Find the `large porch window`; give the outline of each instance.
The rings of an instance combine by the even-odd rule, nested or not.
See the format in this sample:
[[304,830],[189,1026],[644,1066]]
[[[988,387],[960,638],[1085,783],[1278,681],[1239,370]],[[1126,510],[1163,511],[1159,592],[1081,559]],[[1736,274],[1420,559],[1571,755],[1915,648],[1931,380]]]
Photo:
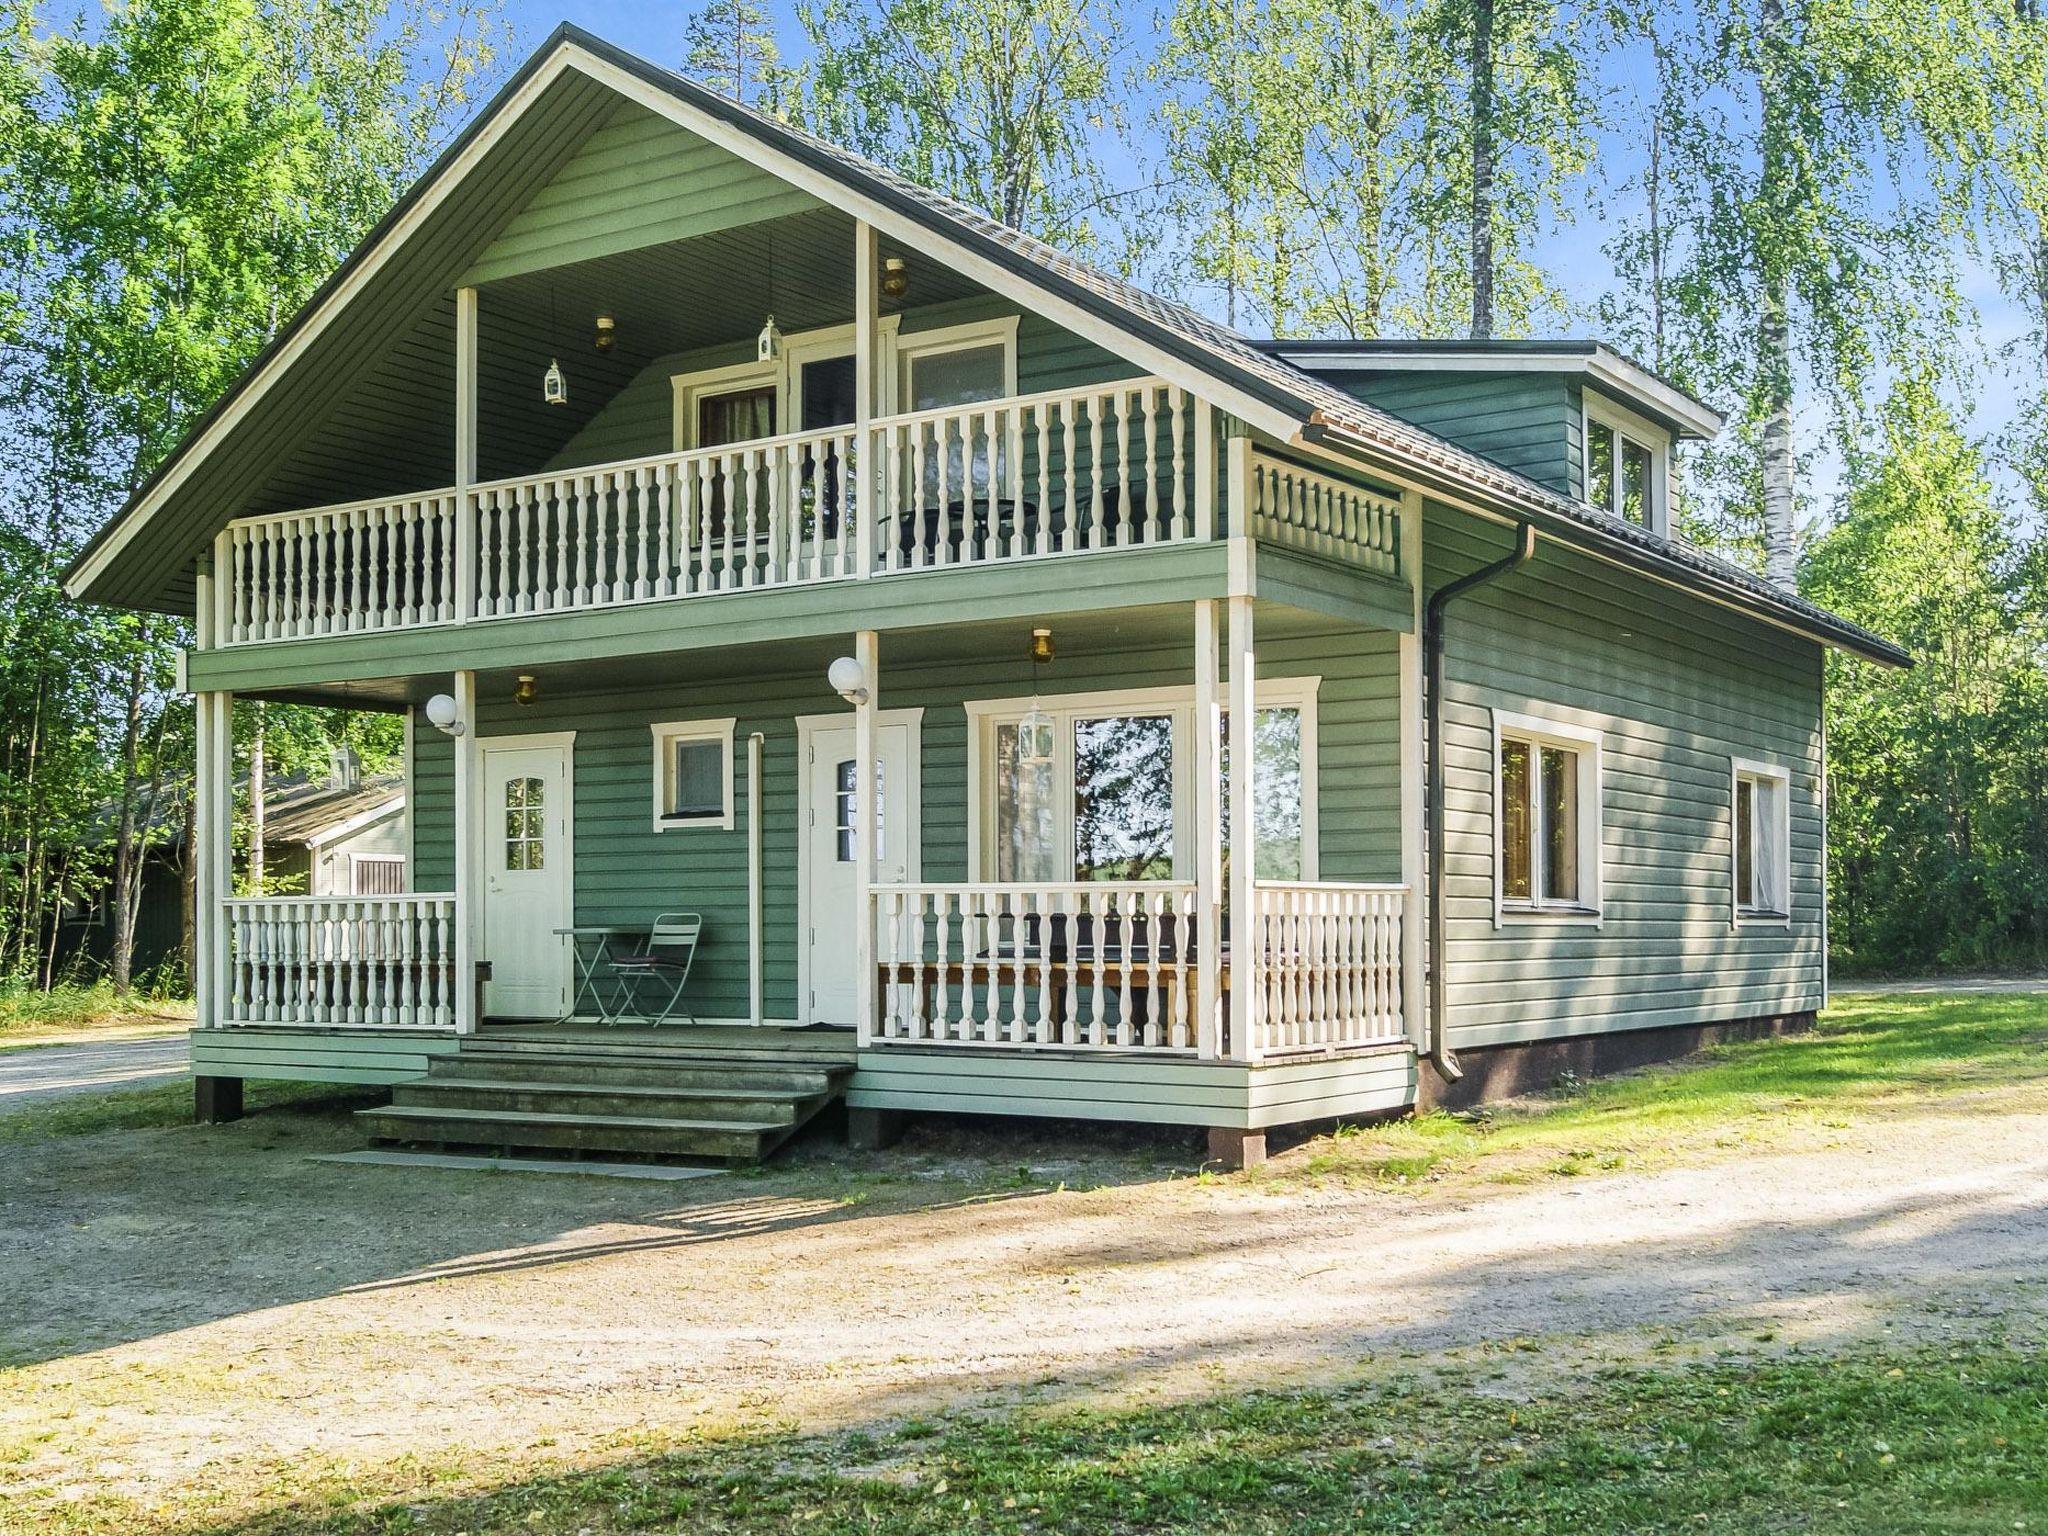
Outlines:
[[[1019,759],[1019,727],[1030,702],[1018,699],[969,704],[974,730],[981,877],[1017,884],[1192,879],[1194,835],[1192,755],[1194,718],[1191,690],[1162,689],[1046,700],[1041,706],[1054,720],[1052,759]],[[1313,801],[1316,679],[1262,682],[1255,731],[1255,874],[1262,879],[1314,878]],[[1224,746],[1223,826],[1228,829],[1227,717],[1218,724]]]

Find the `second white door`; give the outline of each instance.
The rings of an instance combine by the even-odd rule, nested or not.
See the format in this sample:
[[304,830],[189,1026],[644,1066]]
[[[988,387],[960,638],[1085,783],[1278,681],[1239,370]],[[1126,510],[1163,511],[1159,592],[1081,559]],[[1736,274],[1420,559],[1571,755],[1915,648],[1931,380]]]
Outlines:
[[[855,1023],[857,924],[865,918],[857,908],[856,845],[853,827],[855,766],[853,725],[823,727],[809,732],[805,768],[806,856],[804,862],[803,917],[807,952],[804,1022],[849,1025]],[[911,878],[917,830],[914,826],[916,737],[909,722],[879,722],[875,730],[877,762],[876,882],[897,884]]]

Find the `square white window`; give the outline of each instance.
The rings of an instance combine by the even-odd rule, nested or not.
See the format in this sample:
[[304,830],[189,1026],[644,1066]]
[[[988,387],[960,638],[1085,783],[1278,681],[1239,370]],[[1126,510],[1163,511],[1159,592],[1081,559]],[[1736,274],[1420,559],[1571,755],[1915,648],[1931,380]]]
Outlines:
[[1498,915],[1597,919],[1600,909],[1600,851],[1599,734],[1524,717],[1496,716],[1495,781],[1496,902]]
[[1668,531],[1669,434],[1620,407],[1587,395],[1584,423],[1584,499],[1591,505],[1660,534]]
[[658,830],[706,826],[730,831],[734,823],[733,756],[734,719],[662,723],[651,726],[654,745],[654,829]]
[[1732,776],[1733,853],[1732,858],[1733,903],[1735,918],[1783,918],[1789,915],[1789,774],[1774,766],[1735,760]]

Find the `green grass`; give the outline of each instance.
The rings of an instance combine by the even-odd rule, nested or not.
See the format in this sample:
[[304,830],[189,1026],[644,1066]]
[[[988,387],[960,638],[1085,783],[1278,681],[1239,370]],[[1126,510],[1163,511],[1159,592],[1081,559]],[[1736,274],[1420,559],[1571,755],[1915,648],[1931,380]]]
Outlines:
[[2048,1527],[2048,1367],[2034,1347],[1990,1343],[1965,1351],[1828,1359],[1812,1356],[1608,1370],[1553,1393],[1521,1393],[1470,1375],[1371,1383],[1336,1392],[1268,1393],[1132,1412],[1063,1411],[909,1421],[831,1437],[710,1440],[475,1491],[461,1467],[411,1467],[419,1486],[401,1497],[371,1495],[357,1473],[337,1466],[280,1489],[262,1511],[219,1509],[161,1528],[99,1499],[49,1510],[53,1531],[164,1529],[255,1536],[289,1532],[341,1536],[643,1532],[928,1536],[956,1533],[1467,1533],[1811,1532],[1861,1536],[2007,1532]]
[[1570,1081],[1531,1099],[1474,1113],[1435,1113],[1404,1122],[1349,1128],[1311,1144],[1303,1156],[1276,1165],[1266,1177],[1280,1184],[1328,1178],[1393,1185],[1464,1175],[1496,1181],[1585,1174],[1668,1163],[1678,1156],[1843,1126],[1907,1103],[1925,1109],[1972,1090],[2023,1088],[2048,1082],[2048,996],[2032,994],[1845,997],[1808,1034],[1718,1046],[1677,1067],[1582,1083]]
[[190,1001],[137,991],[123,998],[105,981],[89,984],[63,984],[47,990],[14,982],[0,983],[0,1050],[107,1032],[126,1031],[163,1031],[192,1021]]
[[[193,1086],[187,1079],[144,1088],[82,1093],[34,1101],[0,1115],[0,1143],[31,1143],[54,1137],[82,1136],[112,1131],[166,1128],[192,1125],[194,1111]],[[268,1109],[321,1107],[340,1096],[361,1097],[360,1090],[319,1083],[252,1081],[246,1084],[245,1110],[251,1113]]]

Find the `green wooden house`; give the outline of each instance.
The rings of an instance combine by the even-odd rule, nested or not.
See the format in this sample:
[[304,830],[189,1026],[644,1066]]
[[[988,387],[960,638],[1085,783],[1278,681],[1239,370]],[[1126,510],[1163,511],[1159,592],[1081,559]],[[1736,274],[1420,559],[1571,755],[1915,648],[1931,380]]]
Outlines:
[[[1673,455],[1720,427],[1710,409],[1598,343],[1255,342],[569,27],[538,52],[75,562],[75,596],[193,619],[185,678],[200,711],[200,1012],[192,1043],[203,1115],[233,1113],[245,1077],[392,1084],[369,1129],[390,1139],[754,1155],[842,1096],[856,1135],[879,1140],[903,1111],[971,1112],[1208,1126],[1221,1157],[1257,1155],[1268,1127],[1444,1100],[1809,1018],[1826,997],[1822,653],[1830,645],[1903,666],[1894,646],[1681,542],[1667,526]],[[382,894],[235,901],[227,889],[228,703],[236,695],[403,712],[408,723],[409,889]],[[608,960],[673,912],[702,918],[681,1021],[623,1017]]]

